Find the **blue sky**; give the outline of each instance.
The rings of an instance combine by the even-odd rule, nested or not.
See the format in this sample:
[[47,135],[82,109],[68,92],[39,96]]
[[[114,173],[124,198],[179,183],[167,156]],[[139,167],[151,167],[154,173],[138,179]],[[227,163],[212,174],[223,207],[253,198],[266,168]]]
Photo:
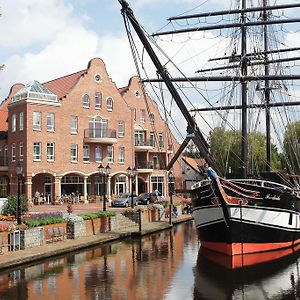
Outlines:
[[[136,73],[133,65],[125,32],[118,0],[0,0],[0,11],[2,15],[0,19],[0,63],[5,64],[5,68],[0,74],[0,101],[6,97],[12,84],[20,82],[25,84],[34,79],[43,82],[86,68],[88,61],[92,58],[97,56],[102,58],[105,62],[109,73],[113,80],[120,86],[127,84],[129,78]],[[138,18],[147,30],[151,33],[166,24],[166,18],[183,12],[198,5],[200,1],[190,0],[128,0]],[[214,0],[214,4],[222,1]]]

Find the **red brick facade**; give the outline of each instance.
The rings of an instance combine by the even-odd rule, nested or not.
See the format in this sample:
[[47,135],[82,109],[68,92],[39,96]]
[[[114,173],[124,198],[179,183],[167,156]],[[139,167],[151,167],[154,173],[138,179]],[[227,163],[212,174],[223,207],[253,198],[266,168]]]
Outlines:
[[[49,89],[49,95],[44,93],[38,96],[29,93],[26,97],[18,95],[24,90],[24,86],[19,84],[14,85],[7,99],[2,102],[1,109],[8,122],[0,128],[0,178],[2,178],[2,194],[4,194],[4,181],[10,183],[5,193],[16,194],[17,187],[16,165],[19,161],[23,167],[23,191],[31,200],[37,190],[47,196],[47,201],[52,201],[63,193],[68,194],[78,191],[82,195],[81,199],[87,199],[88,195],[94,195],[99,193],[101,178],[98,171],[98,167],[101,162],[105,167],[108,163],[111,168],[108,184],[108,198],[129,191],[129,183],[126,168],[135,166],[137,170],[135,178],[134,190],[137,194],[158,189],[162,195],[168,195],[168,177],[166,168],[171,156],[179,146],[160,115],[156,103],[145,94],[137,77],[131,78],[127,87],[119,89],[113,81],[108,76],[104,62],[98,58],[94,58],[88,64],[88,69],[47,82],[42,85],[36,82],[37,86]],[[175,164],[174,169],[177,185],[180,181],[181,171],[179,165]],[[77,129],[75,125],[77,119]]]

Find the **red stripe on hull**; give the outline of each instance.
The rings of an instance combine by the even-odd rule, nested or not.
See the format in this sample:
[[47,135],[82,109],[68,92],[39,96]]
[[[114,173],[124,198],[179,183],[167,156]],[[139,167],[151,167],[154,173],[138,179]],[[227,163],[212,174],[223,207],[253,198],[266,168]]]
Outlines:
[[229,269],[235,269],[243,267],[247,267],[276,260],[290,255],[300,250],[300,243],[296,246],[279,250],[261,252],[259,253],[244,254],[231,256],[226,255],[201,247],[200,251],[202,255],[217,264],[225,267]]
[[281,249],[287,248],[291,248],[296,245],[300,243],[300,239],[298,239],[298,240],[290,242],[274,243],[230,243],[232,244],[227,243],[209,242],[201,241],[201,243],[202,247],[231,256],[244,254],[257,253],[276,250]]

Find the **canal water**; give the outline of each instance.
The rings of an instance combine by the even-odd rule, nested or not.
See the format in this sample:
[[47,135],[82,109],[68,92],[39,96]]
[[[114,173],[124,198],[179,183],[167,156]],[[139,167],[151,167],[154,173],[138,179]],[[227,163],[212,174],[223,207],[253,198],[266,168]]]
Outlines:
[[127,239],[123,241],[112,243],[57,257],[22,267],[5,271],[0,273],[0,300],[17,300],[21,299],[42,300],[117,299],[168,299],[172,300],[199,299],[211,299],[215,300],[230,299],[248,299],[252,300],[269,299],[300,299],[300,260],[299,255],[295,254],[287,258],[255,267],[245,268],[235,271],[229,270],[207,257],[206,253],[199,250],[200,245],[196,236],[193,221],[175,226],[172,230],[165,231],[138,239]]

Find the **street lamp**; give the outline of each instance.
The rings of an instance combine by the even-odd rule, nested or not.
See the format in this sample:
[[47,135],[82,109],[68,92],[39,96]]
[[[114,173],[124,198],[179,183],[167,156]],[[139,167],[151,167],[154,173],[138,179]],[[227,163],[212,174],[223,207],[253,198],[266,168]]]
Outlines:
[[134,178],[136,174],[136,169],[135,167],[131,168],[130,165],[127,169],[127,174],[130,179],[131,193],[131,208],[134,208],[133,195],[133,188]]
[[23,172],[23,168],[20,162],[18,162],[16,166],[16,171],[18,183],[17,190],[17,206],[16,213],[17,225],[21,225],[21,201],[20,197],[21,195],[20,184],[22,177]]
[[169,182],[169,191],[170,201],[169,218],[169,224],[172,224],[172,214],[173,204],[173,200],[174,188],[175,178],[172,171],[170,171],[168,176]]
[[106,211],[106,200],[107,188],[107,184],[111,168],[110,168],[108,164],[107,165],[105,168],[101,163],[98,167],[99,172],[101,177],[102,177],[104,182],[103,181],[104,188],[102,189],[102,193],[101,193],[103,197],[103,211]]

